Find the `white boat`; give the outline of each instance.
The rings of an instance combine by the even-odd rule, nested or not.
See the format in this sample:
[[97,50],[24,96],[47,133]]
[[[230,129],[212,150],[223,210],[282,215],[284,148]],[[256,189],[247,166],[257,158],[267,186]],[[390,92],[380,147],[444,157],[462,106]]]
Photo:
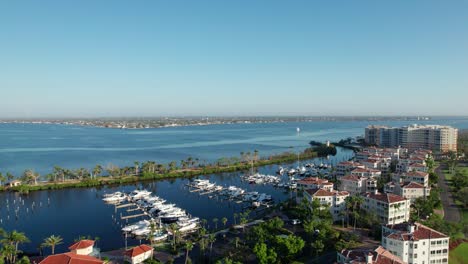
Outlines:
[[291,168],[288,172],[289,175],[294,175],[296,172],[296,170],[292,168],[292,170]]
[[192,185],[193,187],[202,188],[209,184],[210,184],[209,180],[198,179],[194,179]]
[[277,171],[278,174],[282,175],[284,173],[285,169],[284,168],[280,166]]
[[122,193],[118,193],[120,194],[115,194],[111,196],[109,196],[105,198],[103,198],[103,201],[106,202],[110,203],[113,202],[119,202],[123,201],[127,199],[127,195],[126,195]]
[[136,236],[143,236],[149,234],[151,231],[149,227],[143,227],[143,228],[132,231],[132,233]]
[[255,201],[253,202],[252,203],[252,207],[258,207],[262,204],[259,203],[261,202]]
[[186,232],[196,229],[198,227],[197,223],[192,223],[186,226],[181,227],[179,230],[179,232]]
[[123,228],[122,229],[123,232],[130,232],[146,227],[150,225],[150,222],[147,220],[142,220],[134,224],[129,225]]
[[167,233],[163,232],[155,232],[153,235],[153,236],[152,240],[155,241],[161,241],[167,239],[168,235]]
[[142,198],[152,195],[150,194],[152,193],[146,190],[135,190],[129,194],[129,197],[133,200],[143,199]]

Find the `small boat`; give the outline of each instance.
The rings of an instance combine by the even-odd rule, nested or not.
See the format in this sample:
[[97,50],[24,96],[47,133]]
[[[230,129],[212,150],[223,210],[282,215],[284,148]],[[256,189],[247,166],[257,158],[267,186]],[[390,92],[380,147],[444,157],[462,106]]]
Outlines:
[[188,225],[180,228],[179,231],[180,232],[188,232],[193,230],[197,228],[198,227],[197,223],[192,223]]
[[146,227],[150,225],[150,222],[146,220],[142,220],[134,224],[126,226],[127,227],[122,228],[122,231],[125,232],[130,232]]
[[132,200],[136,200],[141,199],[145,197],[147,197],[151,195],[151,192],[150,192],[146,190],[135,190],[129,194],[129,196]]
[[155,232],[153,235],[152,240],[155,241],[161,241],[167,239],[168,235],[166,232],[164,232],[158,231],[160,232]]
[[114,195],[103,198],[103,201],[109,203],[114,203],[123,201],[127,199],[127,195],[126,195],[122,193],[114,194]]
[[252,207],[256,207],[255,208],[260,206],[261,205],[260,202],[256,201],[255,201],[253,202],[252,203]]

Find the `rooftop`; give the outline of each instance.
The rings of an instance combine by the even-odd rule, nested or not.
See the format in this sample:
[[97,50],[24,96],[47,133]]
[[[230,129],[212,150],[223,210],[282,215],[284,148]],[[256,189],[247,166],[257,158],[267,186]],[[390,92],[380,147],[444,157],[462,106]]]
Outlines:
[[91,240],[81,240],[77,242],[69,247],[69,250],[74,250],[87,248],[91,246],[94,246],[95,241]]
[[40,264],[100,264],[105,262],[93,257],[84,255],[80,255],[73,253],[69,252],[67,253],[52,255],[50,255],[40,262]]
[[401,196],[389,193],[366,193],[366,197],[383,202],[388,204],[393,203],[400,202],[408,200]]
[[131,249],[126,251],[125,254],[126,256],[133,257],[137,256],[149,251],[153,250],[153,248],[147,245],[143,244],[138,246],[137,246]]
[[[448,236],[442,233],[428,227],[419,223],[411,223],[408,222],[395,225],[387,225],[387,227],[391,229],[395,232],[387,236],[387,238],[404,241],[415,241],[429,239],[448,238]],[[411,225],[414,225],[414,232],[409,231]]]

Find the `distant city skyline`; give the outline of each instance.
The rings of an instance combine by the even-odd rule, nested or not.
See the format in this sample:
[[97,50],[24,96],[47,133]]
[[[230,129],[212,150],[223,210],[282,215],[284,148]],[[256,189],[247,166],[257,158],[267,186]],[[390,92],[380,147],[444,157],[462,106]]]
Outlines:
[[136,2],[94,1],[67,2],[46,0],[26,3],[4,1],[0,5],[0,118],[68,118],[162,116],[468,116],[468,78],[468,27],[468,1],[396,1],[386,2],[364,1],[333,2],[329,1],[143,1]]

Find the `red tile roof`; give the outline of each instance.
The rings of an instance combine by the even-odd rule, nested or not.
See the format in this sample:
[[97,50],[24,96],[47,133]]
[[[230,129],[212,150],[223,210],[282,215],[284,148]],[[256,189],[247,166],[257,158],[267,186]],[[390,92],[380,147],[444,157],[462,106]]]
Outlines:
[[300,184],[308,185],[309,184],[326,185],[332,185],[334,184],[325,179],[321,179],[317,177],[307,177],[309,178],[305,178],[297,182]]
[[81,240],[77,242],[69,247],[69,250],[74,250],[87,248],[91,246],[94,246],[95,241],[91,240]]
[[381,246],[378,246],[375,250],[367,249],[358,249],[348,250],[346,249],[341,251],[340,254],[350,260],[354,264],[363,264],[367,263],[366,260],[366,256],[372,256],[372,264],[404,264],[404,262],[399,258],[391,253]]
[[411,182],[407,184],[402,186],[402,188],[425,188],[424,185],[422,185],[418,183],[414,182]]
[[149,251],[153,250],[153,248],[147,245],[143,244],[135,247],[131,249],[126,251],[125,254],[126,256],[133,257],[137,256]]
[[372,193],[367,193],[366,196],[367,197],[371,199],[378,200],[382,202],[388,203],[392,203],[404,201],[408,200],[401,196],[389,193],[376,193],[378,194]]
[[412,233],[408,230],[411,223],[403,223],[393,228],[403,231],[397,231],[387,236],[387,238],[396,240],[409,241],[414,241],[430,239],[448,238],[448,236],[442,233],[423,225],[419,223],[414,223],[416,229]]
[[416,171],[413,171],[409,172],[405,174],[403,174],[403,175],[415,177],[415,176],[420,177],[427,177],[430,175],[426,172]]
[[93,257],[84,255],[80,255],[73,253],[69,252],[67,253],[52,255],[50,255],[40,262],[40,264],[101,264],[105,262]]
[[339,180],[357,181],[355,182],[360,181],[368,178],[365,177],[362,177],[354,175],[345,175],[347,176],[344,176]]
[[317,196],[321,197],[332,196],[343,196],[348,195],[350,194],[346,191],[332,191],[332,192],[322,189],[310,189],[305,191],[311,195],[312,196]]

